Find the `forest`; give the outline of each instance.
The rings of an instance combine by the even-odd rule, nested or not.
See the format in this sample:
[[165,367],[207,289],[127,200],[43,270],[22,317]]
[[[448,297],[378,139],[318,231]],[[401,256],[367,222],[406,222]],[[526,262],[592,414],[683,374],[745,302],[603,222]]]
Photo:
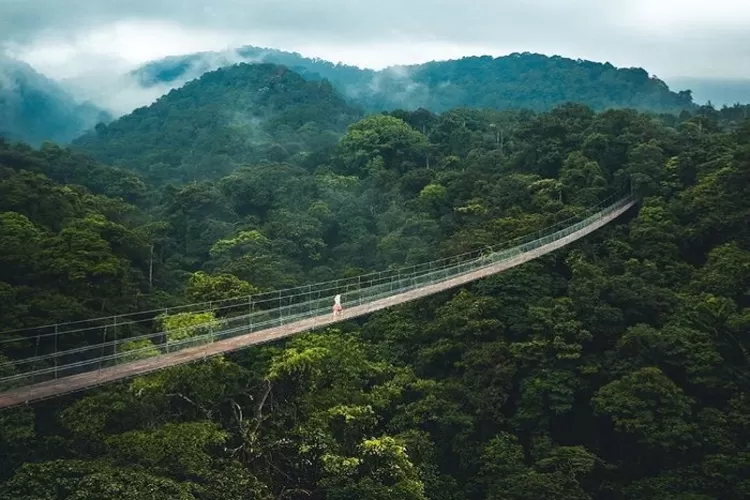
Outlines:
[[[640,200],[637,208],[573,245],[513,269],[457,289],[322,330],[23,407],[0,410],[0,498],[19,500],[87,499],[273,500],[475,500],[741,500],[750,496],[750,129],[746,106],[717,109],[705,106],[670,114],[621,109],[596,110],[584,104],[566,103],[547,111],[456,108],[439,113],[417,108],[365,115],[324,82],[307,81],[282,67],[241,65],[208,74],[156,103],[78,139],[71,147],[0,142],[0,378],[13,372],[12,360],[24,354],[14,342],[20,328],[240,296],[423,262],[509,240],[563,220],[631,183]],[[229,113],[252,110],[240,120]]]
[[[225,108],[228,97],[242,92],[242,86],[223,85],[228,81],[255,84],[259,79],[251,68],[235,69],[236,63],[262,63],[286,66],[290,71],[285,84],[295,87],[304,87],[307,101],[315,94],[314,85],[320,85],[318,92],[329,92],[332,87],[349,102],[349,106],[373,113],[403,109],[414,110],[422,108],[444,113],[458,107],[546,111],[570,101],[584,104],[597,111],[624,107],[644,111],[677,113],[697,108],[690,90],[672,91],[666,83],[641,68],[621,68],[605,63],[528,53],[516,53],[501,57],[483,56],[390,67],[379,71],[351,66],[274,49],[246,46],[222,52],[196,53],[153,61],[123,74],[116,72],[106,79],[92,78],[85,81],[57,81],[46,77],[24,62],[0,55],[0,137],[26,142],[38,148],[46,139],[65,145],[100,124],[105,125],[139,105],[147,107],[161,94],[171,89],[192,95],[179,105],[169,104],[169,115],[181,116],[189,129],[194,106],[207,106],[206,97],[210,92],[220,100],[198,126],[216,126],[217,113],[230,114],[248,103],[242,100]],[[247,154],[248,143],[259,139],[257,134],[243,142],[227,144],[225,138],[212,148],[200,141],[198,150],[235,148]],[[260,117],[237,112],[233,118],[233,129],[259,123]],[[147,129],[145,139],[156,137],[157,124],[139,120]],[[214,93],[208,91],[208,81],[198,85],[199,91],[189,92],[204,74],[213,83]],[[259,99],[254,104],[262,108],[279,104]],[[299,142],[287,137],[282,143],[296,148]],[[318,131],[305,131],[308,137]],[[151,163],[158,164],[163,159],[154,159]],[[294,82],[303,76],[305,83]],[[220,134],[210,133],[217,141]],[[316,117],[325,116],[320,109]],[[346,115],[353,110],[341,110]],[[288,117],[293,121],[301,117]]]
[[242,62],[261,62],[284,65],[310,80],[327,79],[340,92],[353,102],[372,112],[406,109],[412,110],[422,107],[435,112],[443,112],[459,107],[473,107],[497,109],[528,109],[543,111],[570,101],[585,104],[596,110],[627,107],[644,111],[673,112],[695,108],[690,91],[673,91],[661,80],[641,68],[617,68],[612,64],[525,52],[499,57],[475,56],[403,66],[393,66],[377,71],[303,56],[296,53],[261,47],[247,46],[223,53],[209,52],[170,57],[148,63],[130,73],[138,83],[146,88],[165,83],[179,84],[199,77],[208,71]]

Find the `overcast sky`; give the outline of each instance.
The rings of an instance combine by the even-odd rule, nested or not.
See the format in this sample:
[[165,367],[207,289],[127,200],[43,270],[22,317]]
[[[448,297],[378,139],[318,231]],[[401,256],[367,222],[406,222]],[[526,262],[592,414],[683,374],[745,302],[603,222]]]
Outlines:
[[483,54],[499,55],[525,51],[610,62],[617,66],[640,66],[663,79],[678,76],[722,77],[750,77],[750,0],[315,0],[0,0],[0,42],[5,53],[25,60],[51,77],[66,78],[93,70],[124,68],[165,56],[205,50],[219,50],[249,44],[299,51],[304,55],[375,68],[391,65]]

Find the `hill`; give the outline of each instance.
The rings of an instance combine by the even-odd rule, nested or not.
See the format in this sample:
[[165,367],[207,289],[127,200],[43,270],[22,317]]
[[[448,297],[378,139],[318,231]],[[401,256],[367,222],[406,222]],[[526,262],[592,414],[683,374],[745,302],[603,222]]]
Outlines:
[[[424,261],[480,248],[563,221],[631,182],[641,200],[638,208],[576,244],[474,284],[328,329],[0,413],[0,497],[18,500],[177,498],[187,500],[360,499],[521,500],[739,500],[747,498],[750,463],[750,126],[743,109],[700,109],[673,117],[566,105],[541,114],[462,109],[436,115],[423,110],[370,116],[353,124],[332,150],[307,169],[282,164],[250,165],[220,179],[159,188],[158,206],[142,210],[97,191],[109,188],[100,181],[81,188],[89,172],[135,184],[136,178],[60,148],[0,144],[0,377],[15,370],[6,359],[37,354],[35,368],[52,367],[45,355],[60,347],[81,349],[105,339],[123,342],[116,348],[145,356],[233,314],[245,314],[222,306],[223,299]],[[123,313],[138,307],[161,316],[157,321],[113,322],[111,328],[88,330],[77,325],[57,343],[35,332],[6,332],[12,328]],[[173,307],[208,300],[210,310],[198,315]],[[166,133],[155,125],[137,139],[157,144]],[[161,325],[180,326],[152,341],[139,335],[162,331]]]
[[250,46],[245,46],[237,49],[220,52],[203,52],[179,56],[173,56],[147,63],[130,73],[144,88],[167,83],[174,83],[179,86],[190,80],[200,77],[203,73],[242,62],[249,63],[269,63],[283,65],[309,79],[317,79],[324,78],[337,84],[348,85],[363,85],[373,78],[376,72],[372,70],[344,64],[337,64],[318,58],[308,58],[294,52],[289,52],[276,49]]
[[690,92],[673,93],[665,83],[639,68],[616,68],[611,64],[526,53],[517,53],[502,57],[483,56],[405,66],[396,66],[377,71],[305,57],[295,53],[255,47],[243,47],[233,51],[218,53],[202,53],[168,58],[147,64],[132,73],[144,87],[171,81],[177,86],[207,70],[237,61],[257,62],[261,61],[287,65],[307,78],[326,78],[345,95],[370,111],[425,108],[437,113],[457,107],[474,107],[498,109],[521,109],[546,110],[566,102],[580,102],[597,110],[624,107],[661,112],[693,108]]
[[[642,199],[639,209],[571,247],[467,287],[322,331],[0,413],[0,497],[26,500],[73,496],[106,500],[155,497],[212,500],[343,498],[569,500],[745,499],[750,458],[748,366],[750,315],[750,122],[713,109],[660,117],[624,110],[596,112],[570,104],[542,114],[456,110],[438,116],[421,111],[369,117],[354,124],[316,170],[281,165],[249,166],[221,179],[162,188],[160,206],[145,213],[125,203],[45,176],[60,176],[59,163],[93,163],[56,147],[37,150],[0,144],[0,324],[6,329],[142,308],[163,309],[190,301],[217,301],[276,288],[461,253],[562,221],[630,179]],[[0,370],[7,375],[6,358],[53,348],[30,334],[25,341],[3,330],[0,339]],[[123,340],[122,349],[154,349],[149,339],[130,339],[153,328],[150,322],[126,323],[103,334]],[[173,314],[162,319],[190,330],[229,313],[217,307],[203,315]],[[66,336],[58,347],[84,347],[103,338],[100,330]]]
[[54,81],[37,72],[26,63],[0,55],[0,136],[10,140],[22,140],[31,144],[37,145],[46,140],[67,143],[100,121],[106,121],[110,119],[108,114],[89,103],[78,103]]
[[443,111],[457,107],[471,107],[501,109],[528,109],[543,111],[567,102],[582,103],[596,110],[622,107],[659,112],[672,112],[692,107],[690,92],[678,93],[671,92],[666,84],[640,68],[615,68],[612,64],[564,58],[559,56],[549,57],[537,54],[524,53],[495,58],[488,56],[463,58],[459,60],[434,62],[414,66],[396,67],[382,73],[376,83],[380,90],[377,94],[363,97],[363,102],[369,107],[402,106],[408,104],[437,111]]
[[240,64],[210,72],[162,97],[150,106],[137,109],[132,113],[77,139],[72,146],[101,161],[134,170],[154,183],[183,182],[220,177],[229,173],[239,166],[266,161],[303,163],[317,151],[333,147],[347,126],[363,115],[360,110],[351,106],[325,81],[310,82],[284,67],[271,64]]

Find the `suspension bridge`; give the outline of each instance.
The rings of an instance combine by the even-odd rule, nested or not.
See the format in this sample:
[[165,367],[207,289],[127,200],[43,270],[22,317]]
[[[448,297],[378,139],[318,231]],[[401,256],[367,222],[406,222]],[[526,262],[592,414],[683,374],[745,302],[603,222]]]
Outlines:
[[[0,357],[0,408],[9,408],[71,393],[99,385],[222,354],[327,326],[444,291],[509,269],[570,244],[616,219],[637,202],[631,193],[621,198],[611,197],[568,220],[497,246],[414,266],[265,293],[253,296],[115,316],[0,333],[0,350],[10,361]],[[201,323],[165,329],[163,318],[183,313],[200,314]],[[332,299],[337,294],[343,295],[344,315],[335,317],[331,313]]]

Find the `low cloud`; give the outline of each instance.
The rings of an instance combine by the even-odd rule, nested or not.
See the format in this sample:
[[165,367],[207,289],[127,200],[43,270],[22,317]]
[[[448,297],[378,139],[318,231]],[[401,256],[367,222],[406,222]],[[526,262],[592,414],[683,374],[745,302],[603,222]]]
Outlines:
[[[453,47],[445,52],[470,54],[479,46],[493,55],[527,51],[612,62],[619,66],[641,66],[661,76],[740,76],[750,73],[750,29],[750,3],[740,0],[659,0],[565,0],[511,0],[504,2],[477,0],[470,2],[455,0],[383,0],[376,2],[285,0],[281,6],[277,0],[215,0],[211,3],[193,0],[116,0],[96,3],[89,0],[26,0],[0,3],[0,37],[6,48],[26,56],[23,60],[34,60],[34,52],[56,46],[60,60],[76,59],[70,53],[90,52],[116,54],[133,63],[179,53],[221,49],[246,44],[268,46],[366,66],[376,59],[394,64],[409,63],[402,54],[412,46]],[[344,54],[347,59],[337,59],[337,54]]]
[[[470,2],[455,0],[383,0],[376,2],[286,0],[281,8],[276,0],[215,0],[210,3],[193,0],[115,0],[104,2],[77,0],[31,0],[0,2],[0,51],[31,64],[38,71],[59,81],[79,101],[91,101],[117,116],[154,101],[158,97],[209,70],[245,60],[231,48],[249,45],[272,47],[328,60],[377,69],[393,66],[387,73],[377,74],[370,84],[376,92],[395,79],[400,81],[392,97],[407,107],[419,106],[429,98],[426,87],[410,83],[408,72],[398,65],[484,54],[497,56],[526,51],[606,62],[622,67],[639,66],[667,81],[681,76],[737,78],[750,73],[750,3],[737,0],[714,0],[710,3],[697,0],[565,0],[477,0]],[[206,51],[219,52],[200,59],[179,80],[145,87],[129,73],[143,63],[164,57]]]
[[170,82],[144,82],[139,74],[132,72],[135,68],[126,61],[114,58],[100,57],[86,65],[93,69],[60,80],[61,84],[79,101],[90,101],[117,117],[124,115],[139,107],[149,105],[172,89],[181,87],[186,83],[199,77],[205,72],[241,62],[258,62],[257,58],[242,57],[233,49],[216,53],[207,53],[193,59],[180,77]]

